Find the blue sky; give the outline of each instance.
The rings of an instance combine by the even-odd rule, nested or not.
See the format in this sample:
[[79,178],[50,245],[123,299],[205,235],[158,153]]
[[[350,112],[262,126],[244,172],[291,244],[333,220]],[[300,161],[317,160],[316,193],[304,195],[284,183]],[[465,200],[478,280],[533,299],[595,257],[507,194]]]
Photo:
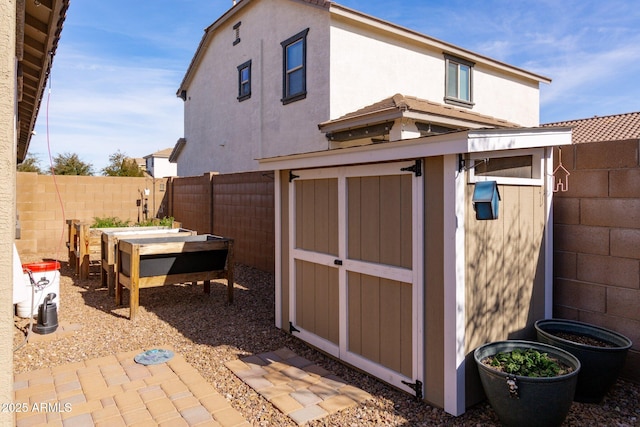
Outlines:
[[[39,158],[43,167],[49,166],[49,146],[52,156],[63,153],[75,153],[84,161],[92,164],[97,175],[108,163],[108,156],[119,150],[132,157],[141,157],[172,146],[183,134],[183,104],[175,94],[206,27],[232,6],[232,0],[72,0],[54,61],[50,82],[44,97],[29,152]],[[541,84],[540,123],[640,111],[640,9],[635,1],[609,0],[343,0],[338,3],[552,79],[552,85]]]

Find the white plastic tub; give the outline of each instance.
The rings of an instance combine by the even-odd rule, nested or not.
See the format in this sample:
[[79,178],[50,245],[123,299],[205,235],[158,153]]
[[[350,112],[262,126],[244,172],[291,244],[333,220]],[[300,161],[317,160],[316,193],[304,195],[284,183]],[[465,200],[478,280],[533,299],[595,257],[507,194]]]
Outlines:
[[[22,264],[23,271],[24,283],[27,290],[27,298],[17,304],[17,313],[19,317],[26,318],[37,316],[39,305],[43,303],[45,296],[50,293],[54,293],[56,296],[52,301],[56,303],[58,311],[60,310],[60,263],[57,261],[43,261],[45,262]],[[31,271],[35,284],[33,287],[27,271]],[[33,306],[32,303],[32,294],[33,296]]]

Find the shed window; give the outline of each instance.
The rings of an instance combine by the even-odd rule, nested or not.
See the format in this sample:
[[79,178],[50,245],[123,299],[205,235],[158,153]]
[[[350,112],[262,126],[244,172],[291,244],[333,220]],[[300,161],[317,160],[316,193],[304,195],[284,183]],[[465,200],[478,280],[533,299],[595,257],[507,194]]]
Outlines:
[[528,150],[521,150],[517,155],[509,156],[499,155],[497,152],[480,154],[478,152],[470,157],[469,161],[476,166],[469,169],[469,181],[474,182],[490,180],[494,180],[501,184],[524,185],[543,185],[544,149],[530,149]]
[[446,66],[445,73],[445,102],[465,107],[473,107],[472,94],[472,72],[474,63],[447,55],[445,55],[445,62]]
[[475,167],[475,176],[496,176],[516,178],[533,178],[533,156],[529,155],[525,156],[520,156],[496,158],[490,159],[490,161],[481,163]]
[[306,98],[306,38],[309,30],[307,29],[281,43],[283,50],[283,95],[282,100],[283,104],[287,104],[302,99]]

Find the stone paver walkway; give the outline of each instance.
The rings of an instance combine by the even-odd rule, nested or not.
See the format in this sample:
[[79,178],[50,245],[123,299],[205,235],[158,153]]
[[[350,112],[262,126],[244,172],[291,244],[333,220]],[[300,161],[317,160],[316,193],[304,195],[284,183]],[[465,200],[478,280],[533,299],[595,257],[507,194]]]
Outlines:
[[22,373],[14,374],[14,399],[17,427],[36,426],[61,426],[65,427],[106,426],[110,427],[123,426],[222,426],[226,427],[249,426],[248,422],[178,353],[166,363],[146,366],[135,362],[133,358],[143,350],[139,350],[60,366]]
[[237,376],[298,424],[302,425],[312,420],[319,419],[336,412],[363,402],[372,397],[369,393],[348,384],[330,372],[297,355],[286,347],[273,352],[264,353],[228,362],[224,364]]

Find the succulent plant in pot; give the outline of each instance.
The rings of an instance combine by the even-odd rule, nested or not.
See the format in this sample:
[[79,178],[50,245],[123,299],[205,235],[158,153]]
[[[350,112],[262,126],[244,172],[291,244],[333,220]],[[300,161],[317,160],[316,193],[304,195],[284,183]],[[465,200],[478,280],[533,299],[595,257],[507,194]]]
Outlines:
[[538,321],[534,324],[538,341],[566,350],[578,358],[582,364],[582,368],[578,378],[575,400],[580,402],[591,403],[600,403],[610,388],[615,382],[624,365],[627,353],[632,344],[631,340],[619,333],[594,325],[577,321],[562,319],[545,319]]
[[473,353],[483,387],[488,400],[501,422],[507,426],[531,427],[536,426],[560,426],[565,419],[573,401],[580,365],[579,359],[564,350],[542,343],[519,340],[510,340],[489,343],[479,347]]

